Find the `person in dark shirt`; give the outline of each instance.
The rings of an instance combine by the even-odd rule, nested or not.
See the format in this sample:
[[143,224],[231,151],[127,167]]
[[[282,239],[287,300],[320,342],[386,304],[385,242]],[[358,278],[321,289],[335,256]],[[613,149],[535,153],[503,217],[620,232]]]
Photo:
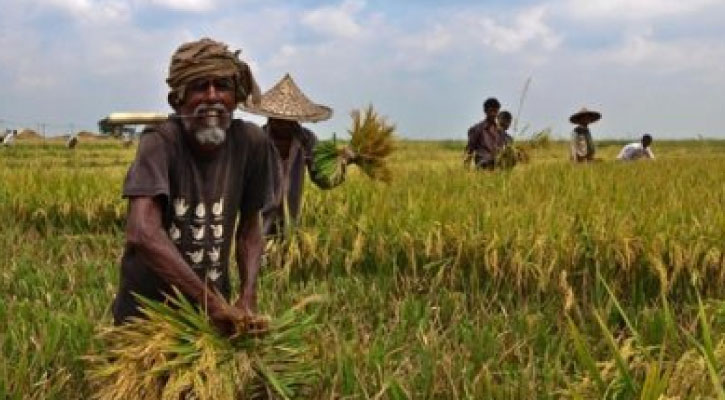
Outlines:
[[245,111],[268,117],[267,124],[262,127],[274,144],[278,175],[275,181],[276,200],[266,205],[263,211],[263,231],[267,236],[283,234],[285,226],[296,222],[300,214],[306,168],[312,182],[321,189],[330,189],[344,183],[344,167],[348,161],[343,153],[343,173],[338,180],[330,181],[316,172],[313,163],[313,152],[318,140],[314,133],[300,124],[304,122],[317,122],[329,119],[332,115],[332,111],[329,107],[311,102],[299,88],[288,73],[268,91],[263,94],[258,106],[242,107]]
[[466,156],[464,160],[464,165],[468,166],[473,159],[476,168],[485,169],[493,169],[497,153],[503,148],[504,142],[501,137],[497,123],[496,118],[501,107],[499,101],[495,98],[488,98],[483,105],[483,109],[485,116],[484,120],[471,127],[468,131],[468,143],[466,147]]
[[508,110],[504,110],[498,113],[497,120],[500,134],[503,141],[504,145],[511,145],[514,141],[513,137],[507,132],[512,122],[512,115]]
[[[235,324],[256,311],[256,285],[263,247],[261,209],[273,196],[270,177],[274,172],[273,146],[261,129],[252,123],[231,118],[237,103],[259,101],[260,93],[248,65],[224,44],[206,38],[181,45],[172,56],[167,81],[170,87],[168,101],[175,112],[167,121],[147,129],[141,136],[136,157],[129,170],[123,188],[123,196],[128,199],[126,242],[121,264],[120,286],[113,305],[115,324],[125,323],[131,317],[140,316],[139,305],[134,293],[160,302],[175,288],[206,312],[221,332],[231,335]],[[236,258],[242,280],[239,299],[233,304],[229,303],[231,291],[228,267],[232,241],[236,244]]]

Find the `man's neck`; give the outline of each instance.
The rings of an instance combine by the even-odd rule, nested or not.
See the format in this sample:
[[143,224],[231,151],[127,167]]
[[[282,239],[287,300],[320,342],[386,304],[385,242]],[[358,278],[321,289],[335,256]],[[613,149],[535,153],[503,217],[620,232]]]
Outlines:
[[295,138],[295,129],[271,129],[270,130],[268,126],[268,131],[271,138],[280,156],[283,160],[287,160],[289,157],[293,142]]

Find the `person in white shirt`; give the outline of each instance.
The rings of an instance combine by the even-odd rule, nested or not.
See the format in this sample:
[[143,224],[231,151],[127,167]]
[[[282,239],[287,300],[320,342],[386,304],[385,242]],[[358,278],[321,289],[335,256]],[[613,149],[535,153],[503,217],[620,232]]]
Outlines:
[[652,142],[652,138],[650,134],[646,134],[642,136],[641,142],[636,142],[628,144],[624,146],[617,157],[617,161],[618,160],[632,161],[642,159],[642,158],[653,159],[655,158],[650,148]]
[[1,142],[3,146],[11,146],[13,143],[17,134],[17,130],[13,130],[9,132],[3,137]]

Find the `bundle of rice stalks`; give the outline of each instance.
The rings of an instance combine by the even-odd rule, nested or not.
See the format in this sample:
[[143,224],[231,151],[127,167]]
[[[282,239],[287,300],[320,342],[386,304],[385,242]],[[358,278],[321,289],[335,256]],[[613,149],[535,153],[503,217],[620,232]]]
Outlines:
[[528,154],[524,148],[513,144],[507,144],[502,150],[498,152],[494,161],[495,168],[507,169],[511,169],[518,163],[529,163],[529,158]]
[[92,398],[100,400],[121,399],[131,400],[152,399],[197,399],[201,400],[244,399],[287,399],[301,396],[319,374],[311,362],[311,357],[304,337],[314,325],[314,315],[304,317],[300,311],[302,306],[294,307],[270,323],[264,335],[249,331],[250,320],[239,325],[236,335],[229,338],[220,335],[206,315],[177,292],[177,296],[169,299],[167,304],[141,299],[145,319],[138,318],[124,325],[102,329],[98,337],[103,346],[101,353],[85,357],[90,364],[87,376],[94,394]]
[[332,182],[340,182],[344,177],[344,164],[355,164],[368,176],[372,179],[388,182],[391,180],[391,173],[386,164],[386,159],[394,150],[394,138],[395,126],[387,122],[385,118],[376,113],[371,104],[363,111],[355,110],[350,113],[353,121],[352,126],[348,131],[351,137],[349,145],[339,148],[334,141],[321,142],[316,147],[314,153],[314,170],[326,179]]
[[338,148],[334,134],[333,139],[329,141],[324,141],[317,144],[314,149],[313,154],[313,166],[312,171],[315,175],[318,182],[323,181],[330,187],[340,184],[344,179],[345,164],[342,155],[344,148]]
[[353,162],[360,167],[365,174],[374,179],[378,179],[386,182],[390,182],[391,174],[385,162],[386,157],[390,155],[395,149],[393,139],[393,135],[395,131],[395,125],[388,124],[385,118],[376,113],[371,105],[362,112],[359,110],[354,110],[351,114],[353,121],[353,127],[348,131],[351,136],[350,146],[355,155]]

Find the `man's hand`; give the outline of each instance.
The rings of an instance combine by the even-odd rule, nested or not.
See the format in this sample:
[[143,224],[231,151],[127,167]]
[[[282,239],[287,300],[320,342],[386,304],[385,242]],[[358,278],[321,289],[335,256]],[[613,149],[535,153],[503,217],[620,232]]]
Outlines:
[[340,152],[343,167],[346,165],[354,163],[357,161],[358,156],[350,147],[346,146]]
[[237,307],[233,307],[222,300],[219,300],[217,306],[209,310],[209,317],[216,328],[225,336],[234,336],[237,332],[237,326],[244,324],[246,319],[248,319],[248,315]]
[[257,309],[256,305],[257,303],[256,290],[246,290],[239,298],[235,304],[235,307],[247,316],[245,323],[246,333],[253,335],[261,335],[267,332],[269,322],[267,318],[256,314]]
[[236,302],[234,306],[239,310],[249,315],[256,313],[257,307],[257,298],[255,289],[246,289],[239,298]]

